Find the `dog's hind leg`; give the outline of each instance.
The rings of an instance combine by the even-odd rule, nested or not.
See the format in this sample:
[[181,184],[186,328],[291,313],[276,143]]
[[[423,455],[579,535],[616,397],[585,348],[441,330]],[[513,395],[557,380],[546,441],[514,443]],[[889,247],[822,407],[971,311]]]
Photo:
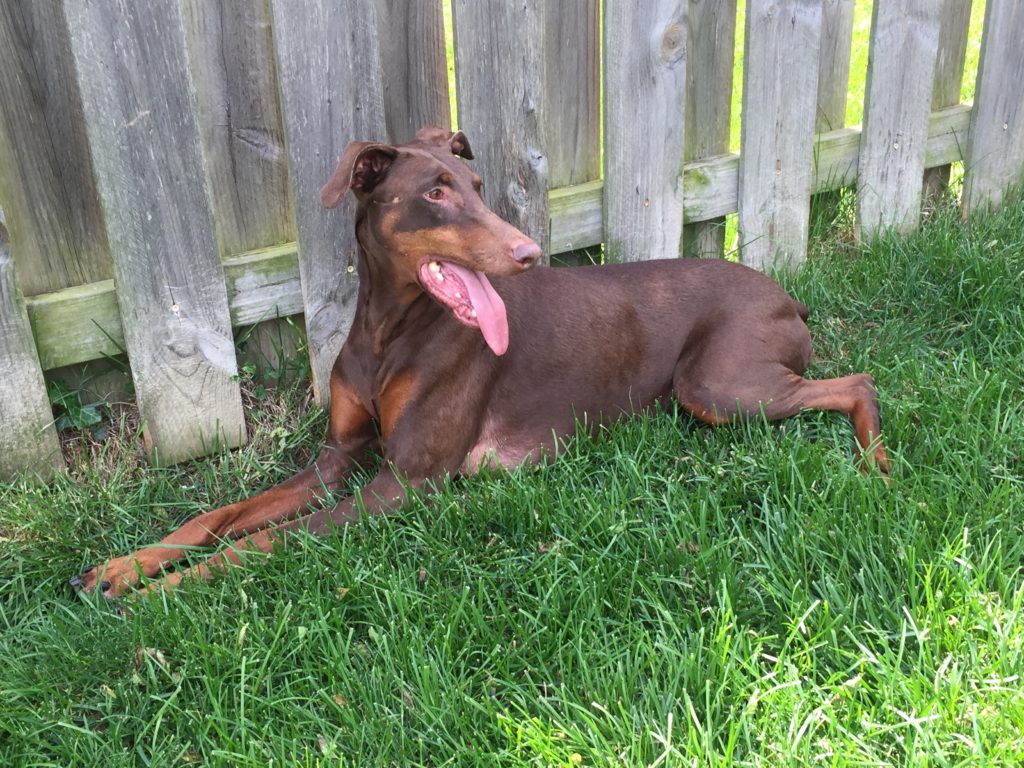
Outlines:
[[846,414],[853,424],[859,449],[860,466],[866,471],[873,466],[887,476],[889,469],[889,462],[882,442],[879,409],[873,380],[869,374],[861,373],[835,379],[811,380],[780,363],[750,363],[725,370],[720,358],[716,361],[699,361],[676,370],[673,387],[676,396],[683,407],[699,420],[709,424],[729,423],[738,416],[755,416],[761,413],[770,420],[785,419],[805,409],[837,411]]

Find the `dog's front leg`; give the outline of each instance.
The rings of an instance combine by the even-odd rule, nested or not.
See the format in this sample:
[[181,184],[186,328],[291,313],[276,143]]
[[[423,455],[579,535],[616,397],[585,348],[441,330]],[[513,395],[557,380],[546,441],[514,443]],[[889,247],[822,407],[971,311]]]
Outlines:
[[332,378],[332,398],[327,443],[313,464],[288,480],[253,497],[197,515],[157,543],[89,569],[71,580],[72,587],[90,591],[98,589],[107,597],[116,597],[143,577],[154,577],[166,566],[182,559],[190,549],[215,546],[226,539],[234,539],[303,514],[320,505],[378,446],[377,432],[371,415],[351,388],[347,386],[339,370]]
[[270,552],[277,546],[287,546],[289,534],[300,532],[322,534],[357,521],[363,515],[385,514],[399,510],[407,502],[409,489],[422,489],[428,482],[425,478],[400,478],[390,463],[385,463],[378,475],[366,486],[332,508],[319,510],[308,516],[287,522],[278,526],[261,530],[238,540],[204,562],[186,570],[172,573],[148,585],[145,591],[150,592],[176,587],[183,579],[208,578],[217,571],[233,565],[244,565],[247,552]]

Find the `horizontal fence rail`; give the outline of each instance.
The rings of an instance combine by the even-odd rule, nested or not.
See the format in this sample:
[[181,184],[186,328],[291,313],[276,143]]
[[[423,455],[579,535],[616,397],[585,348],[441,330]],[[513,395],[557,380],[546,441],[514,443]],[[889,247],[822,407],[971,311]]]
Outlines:
[[[147,8],[117,0],[85,5],[64,0],[15,0],[0,6],[0,197],[11,238],[3,250],[0,352],[10,375],[1,407],[8,428],[0,442],[0,474],[55,471],[62,467],[42,374],[110,356],[127,355],[151,454],[166,463],[245,440],[231,328],[254,326],[246,335],[273,337],[278,319],[303,314],[316,397],[326,405],[328,371],[352,321],[356,287],[352,200],[331,213],[320,208],[317,192],[350,139],[406,141],[422,123],[457,124],[469,135],[490,204],[555,254],[600,246],[607,261],[688,255],[723,257],[727,216],[738,215],[738,259],[753,266],[798,265],[806,255],[808,210],[841,188],[856,189],[858,237],[917,227],[923,201],[946,187],[952,163],[964,163],[963,211],[985,210],[1024,177],[1024,49],[1016,38],[1024,15],[1016,0],[987,0],[974,103],[959,103],[972,0],[874,5],[863,126],[844,126],[854,24],[854,0],[747,0],[739,28],[736,0],[538,0],[520,14],[498,0],[404,3],[393,0],[318,0],[298,7],[293,1],[187,0],[173,7]],[[734,60],[744,54],[740,152],[729,152]]]
[[[117,313],[117,294],[112,279],[28,298],[28,311],[43,367],[47,370],[124,352],[124,336]],[[237,327],[303,312],[296,242],[227,257],[223,262],[231,321]],[[601,244],[603,229],[603,182],[597,181],[550,191],[549,200],[551,255]],[[683,178],[685,222],[694,224],[737,212],[738,153],[685,164]],[[860,140],[860,128],[846,128],[820,135],[816,143],[812,190],[817,193],[843,188],[856,180]],[[970,121],[971,105],[960,105],[931,114],[924,167],[939,167],[960,160]]]

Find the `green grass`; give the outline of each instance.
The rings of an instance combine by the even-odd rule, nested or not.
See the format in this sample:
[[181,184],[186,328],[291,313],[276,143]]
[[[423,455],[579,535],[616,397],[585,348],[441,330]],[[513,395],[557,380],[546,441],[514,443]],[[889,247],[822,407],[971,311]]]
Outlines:
[[595,441],[576,439],[550,467],[452,483],[431,503],[419,501],[396,517],[366,522],[332,538],[303,540],[282,553],[165,597],[130,604],[126,616],[96,598],[72,595],[65,580],[85,565],[154,540],[191,514],[287,477],[316,451],[325,421],[299,385],[252,404],[255,441],[244,450],[161,471],[139,465],[130,423],[47,489],[21,484],[0,487],[0,765],[9,766],[331,765],[336,766],[1020,765],[1024,758],[1024,623],[1022,617],[1024,474],[1024,204],[1018,203],[968,229],[941,211],[918,236],[857,251],[839,233],[815,242],[813,259],[787,286],[812,308],[817,377],[870,369],[878,381],[887,440],[896,465],[892,487],[854,470],[849,423],[833,415],[807,414],[780,424],[708,429],[677,413],[633,419]]

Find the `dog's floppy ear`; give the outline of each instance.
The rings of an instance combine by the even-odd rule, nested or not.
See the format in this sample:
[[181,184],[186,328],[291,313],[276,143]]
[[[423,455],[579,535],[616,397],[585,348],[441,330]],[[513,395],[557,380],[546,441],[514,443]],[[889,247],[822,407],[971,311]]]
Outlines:
[[453,154],[468,160],[475,159],[467,138],[462,131],[457,131],[450,136],[449,141],[449,145]]
[[369,192],[385,177],[398,151],[390,145],[372,142],[361,142],[353,141],[348,144],[343,153],[333,174],[320,191],[321,202],[325,208],[334,208],[340,203],[349,189],[359,192]]

